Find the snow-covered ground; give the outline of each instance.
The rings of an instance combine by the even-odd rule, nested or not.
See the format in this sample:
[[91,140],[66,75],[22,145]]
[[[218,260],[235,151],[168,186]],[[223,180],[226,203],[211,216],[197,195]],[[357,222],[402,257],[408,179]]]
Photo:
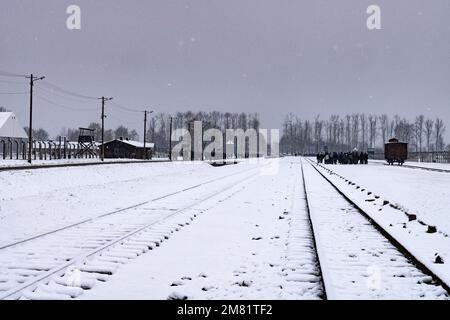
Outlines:
[[[446,293],[412,263],[332,188],[326,180],[306,161],[298,158],[287,157],[280,159],[262,159],[219,167],[200,162],[110,164],[98,166],[66,167],[0,172],[0,297],[6,297],[22,283],[28,284],[50,272],[49,282],[39,283],[35,291],[21,291],[21,297],[37,299],[54,298],[108,299],[320,299],[325,297],[338,299],[383,298],[447,298]],[[318,169],[323,173],[416,257],[446,282],[450,282],[450,271],[445,263],[437,263],[437,256],[445,261],[450,259],[449,225],[445,210],[450,204],[448,197],[449,174],[373,164],[365,166],[329,166]],[[80,273],[78,284],[72,287],[73,278],[64,265],[69,265]],[[16,245],[10,244],[47,232],[53,233]],[[87,221],[72,228],[51,232],[82,221]],[[380,283],[373,285],[372,273],[379,276]],[[427,233],[429,226],[437,226],[437,233]],[[82,290],[79,286],[88,286],[92,290]],[[305,197],[304,179],[309,198]],[[331,175],[327,168],[337,173]]]

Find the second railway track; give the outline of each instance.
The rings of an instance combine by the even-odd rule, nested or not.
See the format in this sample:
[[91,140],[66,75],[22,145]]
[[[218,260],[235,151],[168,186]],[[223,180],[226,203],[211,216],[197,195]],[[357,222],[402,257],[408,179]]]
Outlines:
[[327,299],[449,299],[448,286],[444,283],[414,257],[386,234],[382,233],[376,225],[348,199],[343,196],[311,163],[302,160],[306,197],[316,244],[316,248],[321,270],[325,292]]

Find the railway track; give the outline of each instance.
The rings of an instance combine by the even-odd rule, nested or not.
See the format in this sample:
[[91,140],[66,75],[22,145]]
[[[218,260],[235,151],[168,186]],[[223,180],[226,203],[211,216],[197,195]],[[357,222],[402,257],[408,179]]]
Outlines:
[[[168,160],[136,160],[134,161],[108,161],[100,162],[102,161],[90,162],[69,163],[53,164],[32,165],[10,166],[0,166],[0,172],[9,171],[16,171],[31,170],[46,169],[55,168],[74,167],[93,166],[106,165],[129,164],[155,163],[171,162]],[[15,160],[10,160],[13,161]]]
[[437,172],[446,173],[450,173],[450,170],[434,168],[425,167],[417,166],[408,165],[404,165],[401,167],[412,169],[417,169],[421,170]]
[[[395,165],[392,167],[397,167],[411,169],[423,170],[428,171],[446,173],[450,173],[450,169],[444,169],[436,168],[424,167],[416,165],[410,165],[404,164],[400,166],[399,165]],[[374,162],[375,164],[380,165],[386,166],[390,166],[389,164],[380,162]]]
[[349,199],[342,194],[315,166],[312,162],[304,163],[302,159],[302,169],[304,173],[304,181],[305,195],[309,211],[310,220],[314,235],[318,260],[321,271],[324,292],[327,299],[449,299],[449,288],[437,276],[378,225],[373,221]]
[[188,225],[209,206],[213,205],[218,199],[236,186],[245,182],[257,175],[259,167],[240,171],[228,176],[214,179],[129,207],[48,232],[3,246],[0,250],[0,299],[68,299],[77,297],[94,286],[99,281],[106,281],[120,265],[158,246],[181,228]]
[[[304,185],[303,166],[300,178],[303,183],[295,183],[291,195],[292,203],[289,211],[285,212],[289,218],[289,228],[287,240],[286,261],[282,271],[286,281],[283,285],[283,298],[292,299],[297,299],[301,297],[304,299],[327,299],[326,292],[324,285],[322,271],[316,250],[317,246],[316,241],[305,192]],[[294,166],[298,166],[298,162],[294,162]]]

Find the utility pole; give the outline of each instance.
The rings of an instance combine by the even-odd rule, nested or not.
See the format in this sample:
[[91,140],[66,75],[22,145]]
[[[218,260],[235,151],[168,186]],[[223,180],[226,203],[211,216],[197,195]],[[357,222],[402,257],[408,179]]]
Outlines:
[[174,118],[170,117],[170,123],[169,140],[169,160],[172,161],[172,139],[171,141],[172,131],[173,119]]
[[45,76],[44,76],[37,78],[32,74],[28,77],[30,80],[30,98],[29,119],[29,134],[28,161],[31,165],[32,161],[32,150],[33,142],[32,129],[33,103],[33,90],[34,82],[37,81],[45,79]]
[[105,98],[104,96],[101,98],[102,102],[102,117],[101,115],[102,121],[102,128],[101,139],[102,143],[101,154],[101,161],[104,161],[104,119],[106,118],[105,113],[105,102],[113,99],[112,97],[110,98]]
[[144,113],[144,148],[144,157],[145,159],[149,158],[147,156],[146,144],[147,136],[147,114],[150,114],[154,112],[154,111],[147,112],[149,111],[145,110]]

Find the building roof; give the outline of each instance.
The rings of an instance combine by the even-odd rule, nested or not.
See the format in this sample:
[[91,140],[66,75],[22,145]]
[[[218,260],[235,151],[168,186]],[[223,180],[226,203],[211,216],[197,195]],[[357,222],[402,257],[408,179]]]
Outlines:
[[11,112],[0,112],[0,137],[15,138],[20,138],[27,139],[28,135],[27,134],[18,120],[16,115]]
[[[144,143],[142,142],[130,140],[122,139],[117,139],[110,141],[104,143],[107,144],[116,141],[118,141],[122,143],[128,144],[138,148],[142,148],[144,147]],[[155,145],[156,144],[147,142],[146,144],[146,148],[154,148]]]

